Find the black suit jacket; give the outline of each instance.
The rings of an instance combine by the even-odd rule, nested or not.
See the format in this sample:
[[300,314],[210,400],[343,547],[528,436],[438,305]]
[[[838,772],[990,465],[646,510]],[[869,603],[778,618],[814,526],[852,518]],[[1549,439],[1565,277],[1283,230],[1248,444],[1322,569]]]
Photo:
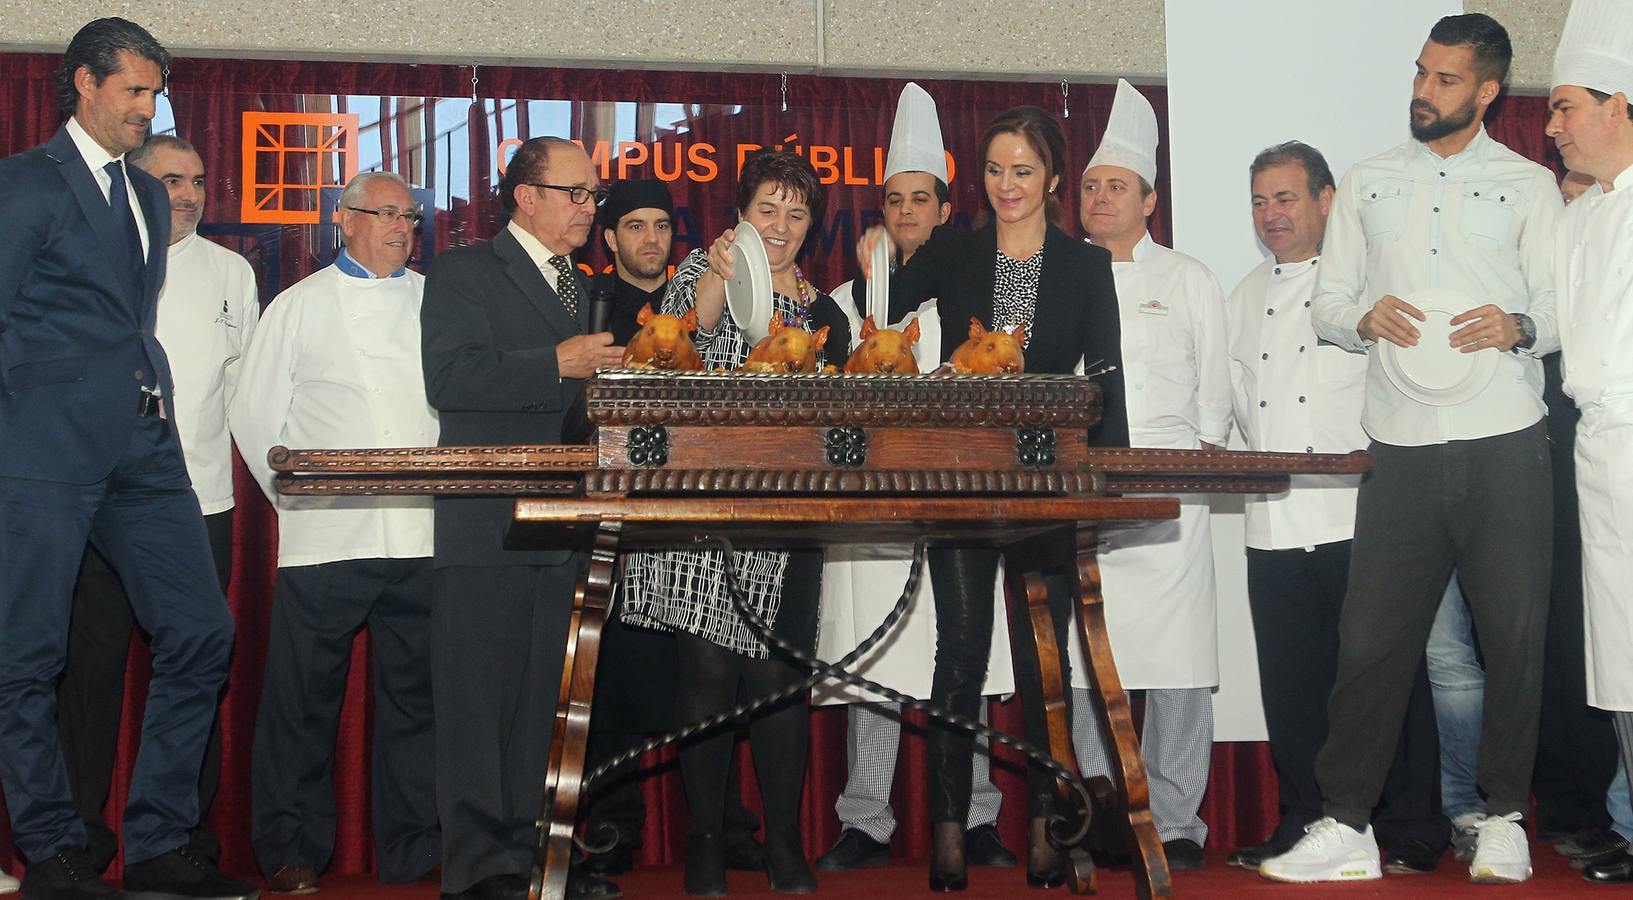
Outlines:
[[[590,309],[588,283],[575,269],[581,303],[575,320],[524,249],[506,227],[490,241],[441,253],[427,279],[421,315],[424,375],[429,403],[439,411],[441,446],[561,443],[564,414],[583,386],[582,380],[559,377],[555,345],[587,331]],[[570,561],[573,550],[511,551],[503,547],[515,503],[509,498],[438,498],[435,502],[435,565],[440,566],[558,565]]]
[[[1030,339],[1025,354],[1026,372],[1070,374],[1080,359],[1090,371],[1109,365],[1117,369],[1096,379],[1104,390],[1104,411],[1100,425],[1090,433],[1091,443],[1098,446],[1129,446],[1120,349],[1120,319],[1109,251],[1075,239],[1051,224],[1046,231],[1035,316],[1028,328]],[[938,226],[910,260],[892,275],[890,286],[890,320],[899,321],[926,300],[936,297],[942,332],[942,359],[949,359],[954,349],[966,340],[971,317],[992,328],[997,244],[995,224],[989,223],[971,233],[946,225]]]
[[0,330],[0,475],[78,484],[91,484],[107,476],[130,443],[142,386],[172,388],[169,364],[154,334],[157,297],[165,276],[170,229],[169,194],[157,180],[132,165],[126,167],[150,241],[141,285],[131,285],[109,260],[122,256],[120,232],[109,205],[65,126],[48,143],[0,161]]

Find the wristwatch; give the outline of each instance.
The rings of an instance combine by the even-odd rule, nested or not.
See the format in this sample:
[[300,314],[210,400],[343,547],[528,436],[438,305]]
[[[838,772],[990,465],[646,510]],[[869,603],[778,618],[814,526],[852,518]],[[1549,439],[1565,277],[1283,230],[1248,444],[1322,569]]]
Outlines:
[[1531,349],[1535,344],[1537,337],[1537,331],[1532,318],[1523,313],[1515,313],[1511,315],[1520,334],[1520,339],[1511,347],[1511,352],[1518,352]]

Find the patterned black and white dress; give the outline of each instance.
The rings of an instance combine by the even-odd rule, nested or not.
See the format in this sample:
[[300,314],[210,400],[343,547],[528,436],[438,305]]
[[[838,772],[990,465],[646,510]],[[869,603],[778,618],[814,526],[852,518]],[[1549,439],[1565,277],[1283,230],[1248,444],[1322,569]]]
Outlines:
[[[690,549],[627,554],[620,584],[620,617],[626,624],[688,632],[727,649],[755,658],[768,657],[767,649],[740,620],[725,589],[723,556],[719,551]],[[751,606],[772,625],[777,621],[789,556],[786,552],[754,550],[733,553],[737,579]],[[736,369],[744,363],[753,347],[726,310],[712,332],[698,331],[694,342],[706,369]],[[818,353],[818,365],[843,365],[850,342],[848,323],[836,304],[827,295],[817,294],[810,305],[811,330],[827,326],[831,330],[824,346],[832,350]],[[702,247],[691,252],[677,269],[669,285],[661,311],[678,317],[696,305],[696,281],[708,268],[707,252]],[[799,300],[774,292],[772,306],[790,322],[801,313]]]

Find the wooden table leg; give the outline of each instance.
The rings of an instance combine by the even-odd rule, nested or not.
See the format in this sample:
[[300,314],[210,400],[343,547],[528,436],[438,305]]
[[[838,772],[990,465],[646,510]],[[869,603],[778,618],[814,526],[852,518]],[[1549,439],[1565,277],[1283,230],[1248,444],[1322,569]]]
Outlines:
[[564,900],[582,784],[601,632],[609,609],[622,522],[604,520],[597,528],[590,561],[575,590],[541,811],[534,867],[529,890],[529,900]]
[[1141,864],[1134,867],[1136,895],[1143,898],[1172,896],[1170,875],[1165,855],[1150,812],[1148,779],[1126,694],[1119,680],[1106,628],[1098,558],[1098,535],[1096,529],[1087,525],[1077,528],[1076,569],[1079,598],[1078,619],[1084,637],[1089,673],[1120,772],[1124,804]]

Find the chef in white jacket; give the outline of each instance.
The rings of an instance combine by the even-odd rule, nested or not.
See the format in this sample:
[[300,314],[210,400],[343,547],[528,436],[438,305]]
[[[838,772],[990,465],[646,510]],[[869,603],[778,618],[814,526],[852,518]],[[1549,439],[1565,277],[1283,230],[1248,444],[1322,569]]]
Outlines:
[[[813,690],[813,703],[848,703],[847,784],[834,805],[843,829],[832,848],[815,862],[820,871],[844,871],[890,864],[889,844],[897,823],[890,799],[901,732],[900,705],[836,682],[822,685]],[[884,186],[884,226],[901,258],[892,264],[903,264],[951,214],[946,156],[935,102],[926,91],[910,81],[900,96],[887,159]],[[830,549],[824,562],[818,656],[833,662],[855,649],[889,613],[907,580],[911,545],[849,546]],[[904,615],[889,637],[854,666],[854,671],[915,698],[929,698],[936,637],[936,621],[930,580],[926,571]],[[1014,866],[1017,861],[1000,840],[995,826],[1002,799],[990,776],[990,758],[986,739],[977,739],[973,756],[972,796],[966,828],[966,859],[975,866]],[[921,372],[933,371],[941,363],[939,319],[933,298],[893,328],[917,319],[922,332],[913,349]],[[985,693],[1000,694],[1014,690],[1006,616],[997,615]],[[886,296],[869,305],[867,283],[850,281],[830,293],[851,321],[852,340],[859,345],[863,317],[888,305]],[[885,328],[881,315],[874,322]]]
[[[1190,449],[1222,447],[1229,433],[1232,406],[1223,299],[1216,277],[1199,261],[1153,242],[1146,223],[1156,207],[1157,119],[1148,100],[1120,79],[1107,129],[1081,180],[1080,219],[1092,242],[1111,251],[1121,317],[1123,363],[1131,444],[1141,448]],[[1207,781],[1213,729],[1211,688],[1218,684],[1215,581],[1208,507],[1204,496],[1183,500],[1179,519],[1110,535],[1099,556],[1109,638],[1124,688],[1145,690],[1146,706],[1142,746],[1150,779],[1152,815],[1172,868],[1200,868],[1207,828],[1197,814]],[[1111,772],[1107,741],[1086,691],[1088,668],[1078,658],[1072,662],[1074,690],[1073,742],[1084,776]]]
[[[1563,351],[1564,388],[1581,410],[1575,452],[1584,570],[1587,695],[1590,705],[1611,711],[1625,765],[1633,772],[1633,587],[1633,541],[1627,529],[1633,518],[1633,354],[1633,228],[1633,60],[1633,9],[1624,2],[1575,0],[1555,60],[1547,134],[1554,138],[1567,167],[1597,181],[1564,211],[1556,233],[1554,259],[1558,324]],[[1613,861],[1593,863],[1582,871],[1587,880],[1608,883],[1633,883],[1633,858],[1625,854]]]

